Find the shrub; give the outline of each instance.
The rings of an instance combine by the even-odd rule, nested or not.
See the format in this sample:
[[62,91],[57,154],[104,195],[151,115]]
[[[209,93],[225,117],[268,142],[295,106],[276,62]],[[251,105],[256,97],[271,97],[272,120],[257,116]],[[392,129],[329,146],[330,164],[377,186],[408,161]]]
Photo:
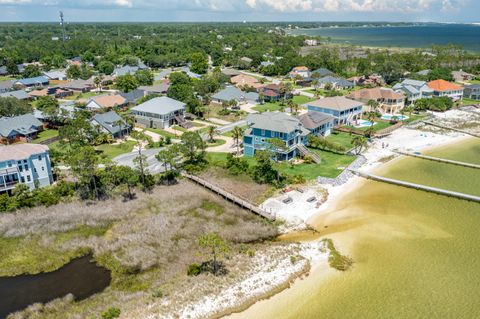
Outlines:
[[102,313],[102,319],[111,319],[119,317],[121,312],[119,308],[111,307],[110,308],[106,310],[106,311]]
[[156,289],[152,294],[153,297],[156,298],[162,298],[164,295],[163,291],[160,289]]
[[202,266],[196,263],[195,263],[188,265],[187,274],[189,276],[198,276],[202,271]]
[[291,264],[295,264],[297,260],[298,259],[294,256],[290,256],[290,260]]

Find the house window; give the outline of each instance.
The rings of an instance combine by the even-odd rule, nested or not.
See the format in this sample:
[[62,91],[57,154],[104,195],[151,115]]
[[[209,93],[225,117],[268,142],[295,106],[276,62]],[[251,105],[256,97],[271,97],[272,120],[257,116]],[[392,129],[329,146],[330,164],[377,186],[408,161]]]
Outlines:
[[29,169],[28,165],[24,165],[24,168],[27,172]]
[[35,169],[34,167],[34,172],[37,173],[36,167]]
[[39,161],[43,160],[42,159],[41,155],[39,155],[38,158]]
[[21,166],[19,166],[19,171],[22,172],[23,172],[23,167]]
[[265,136],[265,130],[262,129],[261,131],[261,135],[264,136]]
[[41,168],[43,172],[45,170],[43,166]]
[[27,175],[27,181],[30,182],[31,180],[31,179],[30,175]]

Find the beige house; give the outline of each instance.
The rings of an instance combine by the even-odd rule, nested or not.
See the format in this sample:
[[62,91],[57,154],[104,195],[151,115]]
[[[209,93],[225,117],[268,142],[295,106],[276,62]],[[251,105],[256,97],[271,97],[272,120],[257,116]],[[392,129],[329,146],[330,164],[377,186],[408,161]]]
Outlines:
[[405,97],[403,94],[395,92],[395,91],[389,88],[373,88],[371,89],[363,89],[350,93],[347,97],[351,99],[365,103],[365,107],[364,111],[373,111],[368,104],[371,100],[378,102],[380,108],[384,113],[393,114],[397,114],[404,108],[405,104]]

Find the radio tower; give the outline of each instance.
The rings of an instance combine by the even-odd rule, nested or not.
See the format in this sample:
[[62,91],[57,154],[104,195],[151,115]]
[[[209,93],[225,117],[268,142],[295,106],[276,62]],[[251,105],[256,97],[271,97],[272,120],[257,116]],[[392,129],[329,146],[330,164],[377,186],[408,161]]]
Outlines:
[[62,28],[63,40],[64,43],[67,40],[65,26],[64,20],[64,16],[62,11],[60,11],[60,24]]

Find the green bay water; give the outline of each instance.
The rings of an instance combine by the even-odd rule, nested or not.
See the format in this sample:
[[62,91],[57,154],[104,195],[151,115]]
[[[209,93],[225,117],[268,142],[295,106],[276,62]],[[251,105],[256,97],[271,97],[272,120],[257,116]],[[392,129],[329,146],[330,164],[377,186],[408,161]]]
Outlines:
[[[231,318],[436,318],[480,318],[480,204],[371,181],[367,181],[343,196],[339,203],[313,222],[324,236],[332,238],[339,249],[354,258],[355,266],[345,273],[323,268],[313,269],[310,276],[296,283],[290,288],[268,300],[259,302],[243,313],[237,314]],[[390,167],[379,170],[377,174],[468,193],[480,196],[480,170],[471,169],[410,158],[395,161]],[[476,140],[429,152],[429,155],[454,159],[467,162],[480,163],[480,142]]]

